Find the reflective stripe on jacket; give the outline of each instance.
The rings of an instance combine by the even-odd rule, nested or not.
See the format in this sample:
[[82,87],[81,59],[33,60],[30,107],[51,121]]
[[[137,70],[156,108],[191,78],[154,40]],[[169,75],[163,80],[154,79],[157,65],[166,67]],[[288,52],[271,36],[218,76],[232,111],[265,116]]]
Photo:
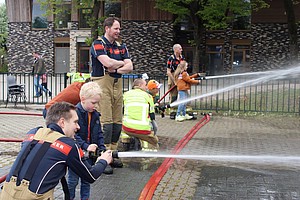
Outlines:
[[154,105],[152,96],[150,95],[146,92],[140,89],[134,89],[124,93],[123,99],[124,103],[123,129],[132,132],[139,134],[150,134],[151,132],[151,123],[150,125],[151,120],[149,114],[150,113],[154,113]]

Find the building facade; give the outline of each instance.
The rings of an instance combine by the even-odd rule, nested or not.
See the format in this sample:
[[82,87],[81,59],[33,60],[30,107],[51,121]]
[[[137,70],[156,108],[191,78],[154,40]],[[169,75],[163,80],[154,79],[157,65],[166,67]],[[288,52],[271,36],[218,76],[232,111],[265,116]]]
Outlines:
[[[9,21],[8,56],[10,72],[31,72],[33,63],[32,52],[35,51],[43,55],[46,64],[48,73],[84,72],[86,73],[90,71],[89,62],[89,47],[85,42],[86,38],[90,36],[90,30],[87,26],[84,12],[72,5],[72,1],[66,1],[66,6],[70,7],[71,12],[68,17],[69,21],[56,21],[54,16],[50,16],[46,17],[42,15],[43,11],[37,0],[10,0],[6,2]],[[163,65],[172,49],[173,40],[172,15],[153,8],[155,2],[150,0],[147,4],[140,1],[122,1],[120,9],[122,24],[122,29],[121,33],[123,40],[127,45],[130,53],[137,73],[151,71],[151,73],[162,74],[164,70]],[[139,12],[135,12],[137,5]]]
[[[65,0],[64,6],[71,12],[64,12],[58,16],[52,15],[45,17],[43,10],[37,0],[6,0],[9,23],[8,54],[9,72],[31,72],[33,59],[31,52],[35,51],[44,54],[48,73],[85,72],[90,72],[89,61],[89,47],[84,40],[91,35],[87,23],[87,17],[91,10],[78,8],[74,5],[73,0]],[[206,31],[205,38],[202,45],[205,50],[206,54],[202,61],[201,71],[211,75],[246,72],[251,71],[262,71],[273,69],[283,68],[290,65],[290,43],[286,17],[282,0],[267,1],[271,7],[252,14],[251,23],[247,30],[236,30],[232,27],[222,31]],[[188,42],[189,30],[176,30],[173,25],[173,16],[169,13],[161,11],[155,8],[155,0],[121,0],[115,5],[109,6],[102,4],[100,16],[113,13],[122,20],[121,38],[127,45],[135,67],[134,73],[147,73],[155,75],[165,75],[165,67],[167,58],[172,52],[173,43],[181,43],[184,49],[183,53],[189,62],[193,59],[194,49]],[[295,6],[296,19],[300,20],[300,6]]]

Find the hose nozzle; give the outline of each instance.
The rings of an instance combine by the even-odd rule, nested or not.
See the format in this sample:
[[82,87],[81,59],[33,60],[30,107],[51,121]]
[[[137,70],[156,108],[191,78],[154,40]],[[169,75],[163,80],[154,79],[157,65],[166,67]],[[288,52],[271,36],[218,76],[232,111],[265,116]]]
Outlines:
[[118,156],[118,152],[119,151],[116,150],[112,151],[112,157],[118,159],[119,157]]

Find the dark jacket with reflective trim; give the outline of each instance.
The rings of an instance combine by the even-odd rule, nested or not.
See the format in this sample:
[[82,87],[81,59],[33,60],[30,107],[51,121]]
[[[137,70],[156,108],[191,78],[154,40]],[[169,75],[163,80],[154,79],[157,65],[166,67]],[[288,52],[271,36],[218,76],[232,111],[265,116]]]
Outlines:
[[[50,190],[55,188],[61,178],[65,175],[67,171],[67,167],[69,167],[77,174],[82,178],[89,182],[89,183],[93,183],[102,173],[107,165],[107,161],[103,160],[98,161],[94,166],[89,165],[86,161],[82,160],[83,152],[76,143],[75,140],[65,136],[60,138],[53,143],[45,154],[40,163],[37,163],[37,168],[33,175],[32,180],[30,180],[29,190],[37,194],[42,194]],[[41,143],[37,143],[33,148],[28,155],[27,159],[24,162],[18,176],[17,185],[19,185],[21,180],[23,179],[34,157],[41,147]],[[22,148],[15,161],[12,167],[8,176],[7,175],[6,181],[9,182],[12,175],[26,147],[32,140],[25,139],[22,144]],[[64,134],[61,128],[56,124],[49,124],[48,128],[61,133]],[[31,138],[37,132],[38,128],[34,128],[27,133],[27,138]]]
[[76,104],[77,110],[77,114],[79,119],[78,122],[80,128],[76,134],[80,138],[76,137],[76,139],[83,150],[87,150],[88,146],[91,144],[97,144],[98,148],[101,150],[106,150],[106,148],[104,145],[103,132],[101,128],[100,119],[100,113],[96,111],[92,112],[91,116],[90,129],[90,139],[89,143],[87,140],[88,136],[88,111],[84,110],[81,103]]
[[[106,55],[111,58],[117,60],[119,60],[130,59],[128,51],[125,44],[117,45],[119,44],[115,42],[111,44],[103,35],[101,38],[94,41],[90,49],[91,53],[92,69],[92,74],[91,72],[92,77],[99,77],[104,76],[105,72],[105,66],[99,61],[97,57],[101,55]],[[122,75],[117,73],[110,73],[109,75],[115,78],[121,78]]]

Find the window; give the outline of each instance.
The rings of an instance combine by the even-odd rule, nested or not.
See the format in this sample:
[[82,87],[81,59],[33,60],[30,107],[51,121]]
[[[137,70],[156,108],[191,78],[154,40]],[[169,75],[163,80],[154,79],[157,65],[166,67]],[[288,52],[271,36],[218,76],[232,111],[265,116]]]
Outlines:
[[103,15],[108,16],[114,16],[120,18],[121,16],[121,2],[105,2],[105,14]]
[[193,33],[192,31],[193,29],[192,24],[189,20],[185,19],[183,19],[178,23],[174,24],[174,29],[175,33],[174,38],[174,43],[185,44],[189,44],[189,41],[193,41],[194,39]]
[[37,29],[45,29],[49,26],[48,25],[47,19],[45,15],[46,14],[46,10],[41,8],[41,6],[38,0],[33,0],[32,15],[32,28]]
[[[121,17],[121,1],[117,1],[115,0],[113,1],[109,0],[104,2],[104,16],[110,16]],[[95,21],[88,22],[90,21],[88,20],[92,20],[92,8],[88,7],[84,7],[86,8],[80,8],[79,11],[79,28],[91,28],[91,24],[95,22]],[[103,15],[102,13],[101,16]]]
[[240,73],[249,72],[250,70],[250,45],[233,45],[232,52],[232,72],[235,73]]
[[91,19],[92,9],[90,8],[81,8],[83,9],[79,9],[79,28],[89,28],[91,27],[88,22],[88,19]]
[[55,15],[55,28],[58,29],[67,29],[68,27],[68,22],[72,21],[71,20],[71,2],[69,1],[63,1],[65,2],[61,5],[58,5],[56,9],[56,12],[59,13]]
[[89,73],[90,71],[90,66],[89,64],[90,54],[89,49],[91,48],[84,43],[78,43],[79,59],[79,65],[77,71],[83,73]]
[[224,73],[223,60],[224,62],[223,50],[223,46],[221,45],[207,45],[208,64],[208,66],[206,70],[206,73],[210,75],[223,75]]
[[57,43],[56,42],[55,47],[70,47],[70,43]]

